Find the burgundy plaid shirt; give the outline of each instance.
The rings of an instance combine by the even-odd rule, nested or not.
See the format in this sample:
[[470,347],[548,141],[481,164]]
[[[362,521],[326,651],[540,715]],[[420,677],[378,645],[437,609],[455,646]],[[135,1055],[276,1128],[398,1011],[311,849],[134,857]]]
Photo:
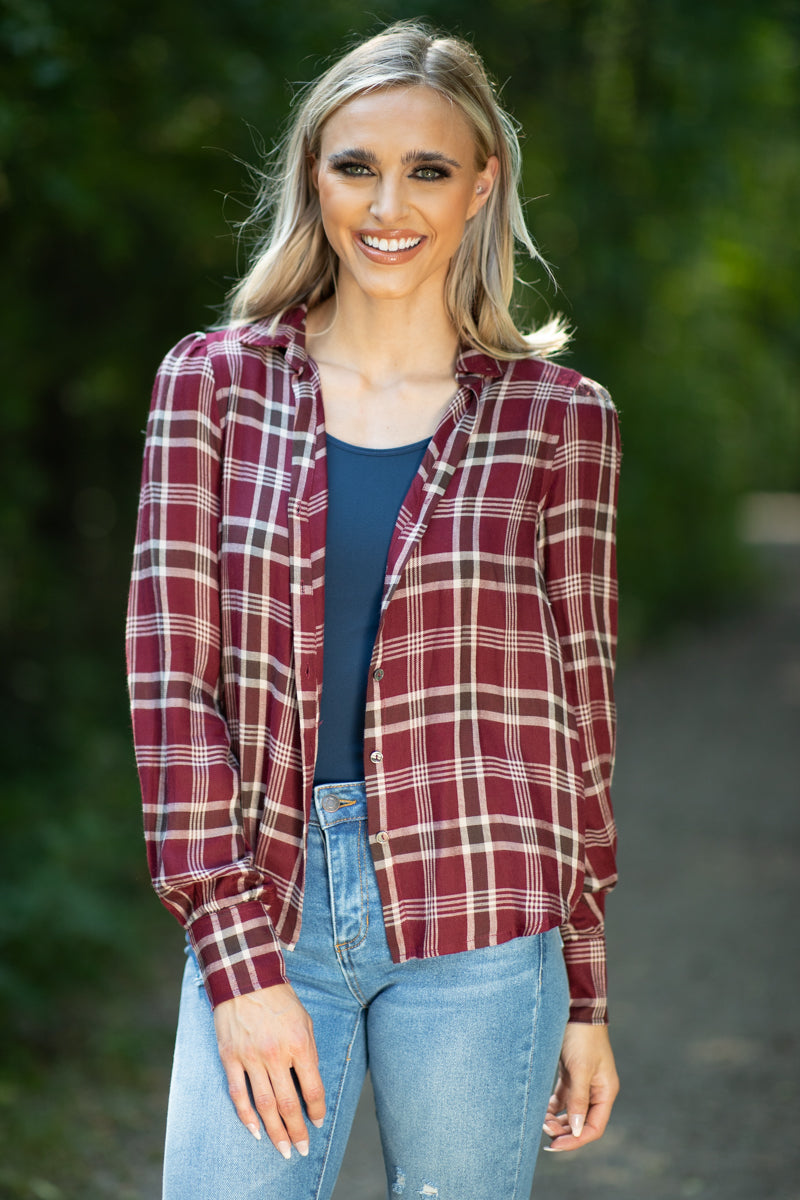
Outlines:
[[[561,926],[575,1021],[605,1021],[604,893],[615,883],[615,839],[609,794],[614,745],[613,671],[616,613],[614,524],[619,447],[615,412],[606,391],[571,370],[536,359],[502,363],[468,348],[457,361],[457,387],[402,506],[390,546],[380,622],[369,671],[364,756],[370,840],[393,960],[460,952]],[[267,322],[187,337],[166,357],[157,375],[148,429],[128,624],[129,681],[150,868],[160,898],[187,928],[213,1003],[285,980],[283,954],[299,937],[304,879],[304,839],[312,792],[322,671],[326,511],[326,454],[318,372],[304,350],[304,308],[289,311],[272,334]]]

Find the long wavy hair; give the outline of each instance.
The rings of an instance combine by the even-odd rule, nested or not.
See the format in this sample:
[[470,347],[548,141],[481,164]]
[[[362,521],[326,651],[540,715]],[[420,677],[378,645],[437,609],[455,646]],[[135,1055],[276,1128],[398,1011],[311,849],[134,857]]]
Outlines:
[[241,230],[267,229],[257,243],[251,266],[230,294],[229,318],[236,323],[279,316],[286,308],[305,302],[311,308],[335,292],[338,260],[327,240],[322,223],[318,196],[311,179],[311,160],[319,154],[322,129],[327,119],[342,105],[363,93],[402,87],[430,87],[459,107],[468,121],[475,139],[477,169],[482,170],[491,154],[499,158],[499,173],[487,202],[470,221],[448,271],[445,294],[447,312],[462,340],[500,359],[551,355],[563,349],[570,336],[560,316],[525,335],[517,328],[510,313],[515,277],[515,250],[518,243],[549,272],[526,227],[519,195],[521,156],[515,125],[500,103],[479,57],[467,41],[437,33],[418,21],[400,21],[349,51],[302,91],[286,135],[264,170],[258,170],[260,187],[255,207]]

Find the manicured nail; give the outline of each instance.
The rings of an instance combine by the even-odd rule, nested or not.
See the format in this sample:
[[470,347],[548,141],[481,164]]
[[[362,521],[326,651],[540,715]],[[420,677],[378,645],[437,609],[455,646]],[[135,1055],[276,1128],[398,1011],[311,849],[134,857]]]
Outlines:
[[557,1153],[561,1152],[560,1149],[552,1145],[545,1145],[543,1148],[544,1151]]
[[307,1157],[309,1150],[309,1144],[308,1140],[302,1140],[302,1141],[295,1143],[297,1151],[303,1157]]
[[277,1144],[277,1148],[282,1155],[287,1161],[291,1156],[291,1147],[289,1141],[282,1141]]
[[569,1116],[569,1123],[573,1136],[578,1137],[580,1136],[584,1126],[585,1119],[582,1114],[577,1114]]
[[246,1126],[256,1140],[261,1140],[261,1134],[258,1125],[251,1123]]
[[322,1128],[324,1124],[324,1118],[321,1118],[317,1120],[312,1120],[312,1124],[318,1129]]

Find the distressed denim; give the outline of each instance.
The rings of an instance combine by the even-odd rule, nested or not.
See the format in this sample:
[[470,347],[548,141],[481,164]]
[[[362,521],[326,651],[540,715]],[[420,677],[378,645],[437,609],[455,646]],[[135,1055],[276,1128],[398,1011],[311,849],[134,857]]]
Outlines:
[[454,954],[397,964],[391,961],[383,925],[381,903],[367,838],[366,801],[363,783],[322,785],[314,790],[315,814],[309,826],[302,932],[295,951],[286,955],[288,976],[313,1021],[328,1108],[321,1130],[308,1123],[310,1155],[285,1161],[264,1135],[258,1143],[236,1118],[218,1055],[212,1014],[194,957],[189,953],[183,984],[167,1124],[163,1200],[322,1200],[332,1195],[367,1068],[371,1073],[382,1143],[389,1200],[427,1198],[435,1200],[528,1200],[545,1115],[568,1013],[568,991],[559,931]]

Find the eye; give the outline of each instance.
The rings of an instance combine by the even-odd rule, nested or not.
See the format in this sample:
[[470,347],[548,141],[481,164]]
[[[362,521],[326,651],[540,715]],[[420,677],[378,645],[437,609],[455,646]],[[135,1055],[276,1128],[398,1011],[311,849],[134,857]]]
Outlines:
[[346,161],[332,164],[335,171],[347,177],[354,178],[369,177],[372,173],[370,168],[363,163],[352,161]]
[[436,181],[440,179],[449,177],[450,173],[445,167],[423,166],[417,168],[414,172],[415,177],[423,181]]

